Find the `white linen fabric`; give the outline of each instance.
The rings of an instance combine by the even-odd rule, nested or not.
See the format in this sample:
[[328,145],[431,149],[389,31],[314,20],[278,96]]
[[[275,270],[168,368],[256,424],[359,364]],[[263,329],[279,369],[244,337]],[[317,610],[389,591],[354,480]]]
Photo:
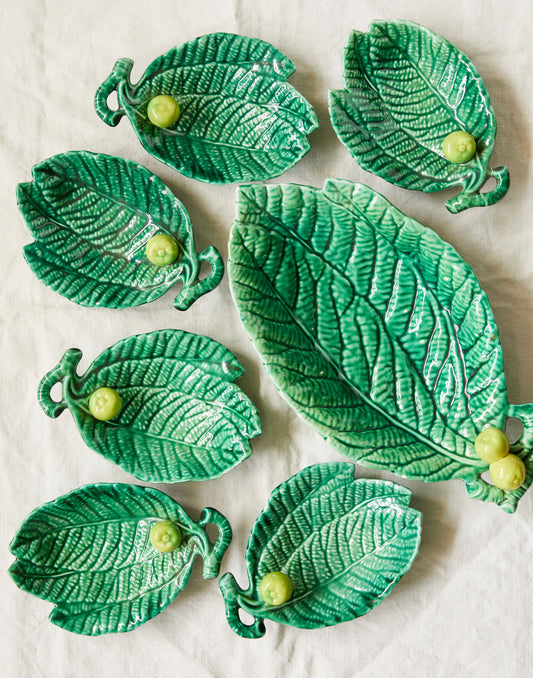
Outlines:
[[[393,478],[414,490],[412,505],[423,512],[423,535],[418,558],[389,597],[371,613],[355,621],[311,632],[270,623],[262,640],[242,640],[229,629],[216,580],[204,581],[197,564],[186,588],[163,613],[131,633],[91,638],[75,636],[48,623],[51,604],[19,591],[8,576],[10,539],[31,510],[87,482],[138,482],[84,445],[68,412],[55,422],[45,417],[36,400],[37,383],[69,347],[80,347],[84,354],[81,369],[113,342],[130,335],[171,326],[210,336],[232,349],[247,369],[239,384],[259,408],[265,433],[253,441],[253,455],[218,480],[161,487],[197,519],[203,506],[214,506],[228,517],[235,534],[222,566],[245,585],[244,555],[249,532],[274,486],[311,463],[346,459],[315,434],[277,394],[239,321],[226,276],[220,286],[182,313],[172,308],[172,291],[150,305],[119,311],[81,308],[47,289],[30,273],[20,251],[31,240],[15,202],[15,184],[30,180],[32,165],[59,152],[84,149],[133,159],[157,174],[183,202],[192,219],[198,251],[213,243],[227,260],[228,233],[234,214],[235,186],[210,186],[184,177],[146,154],[125,118],[114,130],[100,121],[93,107],[93,95],[119,57],[133,57],[135,81],[154,58],[176,45],[210,32],[233,32],[268,40],[292,59],[298,69],[289,81],[314,105],[321,127],[310,136],[311,150],[293,169],[273,181],[301,183],[320,187],[328,176],[364,182],[384,194],[401,210],[437,231],[472,266],[491,301],[501,333],[511,403],[533,401],[533,188],[531,170],[533,102],[530,84],[533,65],[533,10],[529,0],[506,3],[494,0],[449,1],[369,0],[243,2],[239,0],[147,1],[2,0],[1,34],[3,107],[0,130],[1,220],[0,352],[2,383],[0,398],[0,497],[1,673],[8,678],[185,676],[192,678],[311,676],[321,677],[450,676],[523,678],[533,672],[532,617],[533,491],[527,492],[514,516],[467,497],[462,481],[430,484]],[[342,88],[342,55],[351,28],[365,31],[371,19],[411,19],[438,32],[469,55],[488,87],[499,127],[492,164],[509,166],[511,190],[498,205],[450,215],[443,204],[455,191],[427,194],[400,189],[360,169],[333,133],[327,110],[328,89]],[[356,466],[359,476],[394,478],[389,474]]]

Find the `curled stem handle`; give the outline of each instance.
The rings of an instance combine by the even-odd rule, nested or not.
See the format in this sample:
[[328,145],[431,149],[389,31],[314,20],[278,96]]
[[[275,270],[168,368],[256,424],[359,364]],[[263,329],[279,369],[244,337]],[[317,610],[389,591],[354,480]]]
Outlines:
[[203,510],[199,524],[203,527],[210,523],[215,525],[219,532],[218,537],[212,548],[204,557],[203,570],[203,575],[205,579],[214,578],[218,576],[222,559],[232,538],[232,529],[227,519],[220,513],[214,509],[208,507]]
[[245,624],[241,619],[239,615],[239,611],[241,607],[239,600],[240,594],[240,590],[236,583],[234,577],[231,573],[227,573],[219,580],[219,585],[224,599],[226,616],[230,628],[241,637],[255,639],[263,637],[265,633],[264,623],[262,617],[253,616],[254,621],[250,624]]
[[510,183],[510,178],[509,173],[506,167],[502,166],[494,169],[490,168],[487,171],[485,180],[493,176],[496,180],[496,185],[493,190],[486,192],[469,192],[463,188],[463,192],[446,202],[446,207],[451,213],[455,214],[471,207],[482,206],[489,206],[496,203],[507,193]]
[[173,303],[175,308],[179,310],[187,310],[193,302],[203,295],[214,289],[220,282],[224,273],[224,264],[221,256],[217,249],[210,245],[198,255],[198,261],[200,265],[204,260],[211,265],[211,271],[207,277],[185,285],[179,294],[175,298]]
[[97,112],[101,119],[107,124],[114,127],[119,123],[121,118],[125,115],[125,111],[121,108],[114,110],[109,107],[107,101],[110,94],[116,90],[121,82],[129,82],[129,75],[133,66],[133,60],[126,58],[116,60],[116,62],[111,73],[97,90],[94,103]]
[[78,349],[69,349],[65,353],[58,364],[49,372],[45,375],[39,384],[37,397],[40,405],[46,415],[52,418],[57,418],[68,406],[65,398],[64,387],[61,401],[56,401],[51,398],[51,389],[58,383],[63,383],[66,377],[73,375],[82,356],[82,352]]

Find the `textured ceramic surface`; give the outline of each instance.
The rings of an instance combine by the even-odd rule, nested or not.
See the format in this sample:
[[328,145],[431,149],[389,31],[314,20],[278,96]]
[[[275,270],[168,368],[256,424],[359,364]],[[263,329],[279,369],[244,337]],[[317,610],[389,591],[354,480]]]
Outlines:
[[[204,509],[200,521],[196,524],[173,499],[158,490],[123,484],[98,484],[85,486],[44,505],[32,512],[21,526],[11,543],[10,550],[17,559],[8,571],[19,588],[56,605],[48,618],[55,624],[71,632],[88,635],[130,631],[157,615],[170,603],[186,585],[196,556],[203,557],[203,578],[213,578],[218,575],[222,558],[232,538],[230,525],[222,514],[211,508]],[[181,532],[182,540],[178,548],[166,553],[153,547],[150,540],[150,529],[161,520],[170,520]],[[217,541],[212,545],[204,530],[208,523],[213,523],[219,530]]]
[[[284,81],[296,70],[291,61],[271,45],[261,40],[225,33],[215,33],[195,39],[171,50],[151,63],[137,84],[133,85],[128,78],[134,62],[130,59],[118,59],[110,75],[97,91],[95,102],[97,112],[107,125],[116,126],[124,115],[128,117],[141,143],[150,154],[185,175],[205,182],[222,183],[265,179],[277,176],[292,167],[309,149],[307,135],[319,125],[311,105],[291,86]],[[148,107],[151,100],[160,95],[170,96],[179,104],[180,114],[176,121],[165,129],[153,124],[148,117]],[[107,102],[109,95],[116,90],[119,109],[111,111]]]
[[[294,185],[240,187],[238,192],[236,220],[231,231],[229,270],[232,292],[243,323],[276,387],[301,416],[337,449],[368,466],[427,481],[463,478],[469,495],[498,505],[510,513],[533,479],[533,405],[509,405],[499,335],[488,300],[469,266],[437,234],[401,213],[380,195],[364,185],[329,179],[322,190]],[[523,485],[515,491],[500,490],[480,477],[489,467],[475,452],[475,437],[487,425],[503,429],[508,417],[518,417],[523,423],[523,434],[512,450],[525,461],[528,474]]]
[[[33,182],[19,184],[17,196],[19,208],[35,241],[24,248],[24,256],[35,275],[50,288],[80,305],[119,308],[141,305],[159,297],[178,281],[184,286],[173,302],[176,309],[185,310],[200,296],[213,289],[221,280],[224,269],[222,260],[216,248],[208,247],[199,256],[195,250],[191,223],[183,205],[155,175],[136,163],[107,155],[84,152],[68,152],[48,159],[33,168]],[[179,255],[175,262],[160,267],[147,258],[146,248],[151,238],[162,233],[177,243]],[[209,276],[198,280],[200,264],[204,261],[212,267]]]
[[[418,511],[408,508],[411,492],[386,480],[353,479],[353,464],[343,463],[311,465],[275,489],[252,529],[246,552],[246,564],[249,582],[248,590],[241,590],[229,572],[220,579],[220,587],[224,596],[228,621],[233,630],[243,637],[258,638],[265,633],[263,618],[306,629],[328,626],[361,617],[383,600],[410,566],[418,550],[421,531],[421,516]],[[265,605],[259,594],[259,585],[264,576],[272,572],[281,572],[292,580],[292,596],[282,605]],[[239,609],[255,617],[253,623],[248,625],[239,618]]]
[[[367,32],[352,31],[344,53],[344,72],[345,90],[330,91],[330,117],[338,137],[363,168],[399,186],[429,192],[460,185],[461,193],[446,203],[448,210],[455,214],[469,207],[491,205],[503,197],[509,187],[509,175],[505,166],[494,169],[488,167],[496,135],[496,120],[483,82],[469,58],[444,39],[424,27],[405,21],[374,21]],[[464,164],[451,163],[444,154],[442,145],[447,135],[458,130],[466,131],[475,138],[477,149],[472,158]],[[488,177],[496,178],[495,189],[480,193]]]
[[[75,372],[82,355],[79,349],[69,349],[55,368],[44,377],[39,386],[38,399],[47,416],[56,418],[68,407],[86,444],[139,479],[152,482],[177,482],[218,477],[251,455],[249,439],[261,433],[261,425],[255,407],[241,390],[232,383],[244,371],[236,359],[225,347],[209,338],[177,330],[163,330],[131,337],[120,341],[101,353],[81,377]],[[122,404],[119,414],[109,421],[101,421],[93,416],[89,409],[89,398],[98,388],[108,387],[119,394]],[[51,390],[56,383],[63,385],[61,402],[52,401]]]

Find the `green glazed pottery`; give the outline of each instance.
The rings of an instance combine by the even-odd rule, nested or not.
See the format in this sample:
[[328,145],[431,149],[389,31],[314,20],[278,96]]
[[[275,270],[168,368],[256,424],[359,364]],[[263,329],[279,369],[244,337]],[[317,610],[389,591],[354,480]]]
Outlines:
[[[508,399],[499,334],[488,299],[468,265],[436,233],[403,214],[380,195],[364,185],[329,178],[322,189],[289,184],[245,186],[238,190],[236,219],[231,230],[229,268],[232,293],[242,321],[272,380],[288,403],[336,449],[370,467],[389,470],[406,477],[430,481],[463,479],[469,496],[496,503],[510,513],[533,480],[533,405],[510,405]],[[490,467],[475,451],[476,436],[488,425],[504,431],[508,416],[522,420],[523,434],[510,450],[524,462],[527,475],[519,488],[510,491],[499,488],[481,477]]]
[[[195,251],[192,228],[188,214],[182,204],[156,176],[136,163],[107,155],[73,151],[49,158],[33,168],[33,182],[19,184],[17,194],[19,208],[35,241],[24,248],[24,257],[35,275],[50,288],[80,305],[119,308],[137,306],[157,299],[179,280],[183,288],[173,302],[176,309],[185,310],[199,297],[216,287],[223,276],[224,266],[220,255],[214,247],[209,247],[199,254]],[[199,270],[203,261],[211,266],[209,276],[199,280]]]
[[[55,605],[49,618],[55,625],[77,634],[90,635],[130,631],[157,615],[171,602],[185,586],[191,573],[194,559],[199,555],[203,560],[203,575],[205,579],[218,577],[221,560],[232,538],[231,527],[224,516],[212,508],[204,509],[200,521],[195,523],[178,503],[165,494],[152,488],[121,484],[92,484],[75,490],[34,510],[24,522],[11,542],[10,549],[16,560],[8,571],[19,588]],[[153,535],[161,532],[160,526],[181,537],[164,550]],[[215,524],[220,534],[213,545],[204,531],[208,523]]]
[[[375,174],[398,186],[429,192],[460,185],[461,193],[445,203],[450,212],[456,213],[470,207],[492,205],[504,196],[509,187],[509,174],[506,167],[488,168],[496,136],[496,120],[483,81],[468,58],[447,41],[424,27],[405,21],[373,21],[366,33],[353,31],[344,52],[344,73],[345,89],[331,91],[329,97],[330,118],[337,135],[363,169]],[[488,177],[494,177],[496,185],[492,190],[480,192]]]
[[[252,454],[249,440],[262,432],[257,410],[246,396],[233,382],[244,370],[231,352],[217,342],[205,337],[177,330],[161,330],[128,338],[118,342],[101,353],[81,377],[75,371],[83,353],[77,349],[68,349],[57,366],[42,379],[38,391],[39,404],[48,416],[56,419],[64,409],[69,409],[87,445],[137,478],[149,482],[177,482],[215,478],[226,472]],[[56,383],[62,383],[61,402],[51,399],[51,390]]]
[[[411,494],[409,490],[387,481],[363,479],[354,480],[352,463],[331,463],[311,466],[298,473],[274,490],[265,508],[259,516],[251,532],[246,552],[246,566],[249,582],[247,590],[241,590],[230,573],[224,574],[219,583],[225,602],[227,619],[232,629],[242,637],[257,638],[265,634],[264,619],[307,629],[319,628],[355,619],[367,613],[385,598],[409,568],[417,553],[421,534],[421,514],[408,507]],[[239,615],[241,609],[254,617],[252,624],[244,624]]]
[[[216,184],[266,179],[277,176],[289,169],[309,150],[307,135],[319,125],[311,105],[285,80],[295,71],[293,62],[267,42],[242,36],[225,33],[214,33],[193,40],[171,50],[152,62],[135,86],[128,79],[134,62],[130,59],[119,59],[108,77],[96,92],[95,106],[99,116],[110,126],[116,126],[124,115],[128,117],[143,147],[153,156],[186,176]],[[108,96],[116,90],[119,109],[109,109]]]

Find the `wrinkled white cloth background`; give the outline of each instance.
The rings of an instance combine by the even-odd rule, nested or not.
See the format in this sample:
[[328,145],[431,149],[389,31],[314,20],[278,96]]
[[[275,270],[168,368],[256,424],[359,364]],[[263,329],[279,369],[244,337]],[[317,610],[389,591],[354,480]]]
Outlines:
[[[132,633],[91,638],[75,636],[48,623],[51,605],[19,591],[5,572],[12,561],[7,545],[18,527],[32,509],[88,482],[136,481],[84,445],[68,412],[55,422],[44,415],[36,400],[36,384],[70,346],[84,350],[83,369],[106,347],[126,336],[160,328],[180,328],[211,336],[232,349],[247,369],[239,383],[259,408],[265,432],[253,442],[253,456],[219,480],[162,487],[197,519],[204,505],[216,507],[230,519],[235,535],[222,567],[245,585],[244,553],[250,529],[273,488],[303,467],[316,462],[344,459],[301,421],[272,387],[240,324],[225,277],[221,285],[183,313],[172,308],[172,291],[150,305],[119,311],[82,308],[53,293],[36,280],[24,262],[20,249],[31,240],[14,201],[16,183],[30,180],[32,165],[66,150],[85,149],[133,159],[159,175],[183,202],[192,217],[198,251],[213,243],[226,259],[229,230],[234,214],[234,186],[209,186],[184,177],[150,157],[140,146],[126,118],[113,130],[96,116],[92,97],[118,57],[133,57],[135,81],[153,59],[175,45],[213,31],[234,32],[270,41],[293,60],[298,69],[289,81],[315,106],[321,126],[310,138],[312,150],[295,168],[276,180],[320,186],[328,175],[364,182],[382,193],[403,211],[436,230],[471,264],[492,303],[505,353],[510,402],[533,401],[533,188],[530,170],[532,131],[533,12],[529,0],[506,3],[490,0],[419,2],[403,0],[363,0],[175,1],[3,1],[0,45],[3,92],[2,123],[0,128],[1,214],[1,376],[0,568],[2,624],[0,639],[1,674],[9,678],[186,676],[192,678],[286,676],[347,677],[415,676],[524,677],[533,673],[532,622],[533,490],[529,491],[513,516],[467,497],[462,481],[433,484],[399,480],[414,491],[412,504],[423,512],[423,539],[415,564],[385,601],[363,618],[324,630],[304,631],[267,622],[267,632],[262,640],[242,640],[229,629],[216,580],[204,581],[197,563],[187,587],[164,612]],[[351,28],[364,29],[373,18],[406,18],[428,26],[467,53],[486,81],[499,126],[492,165],[507,164],[513,180],[507,197],[496,206],[450,215],[443,204],[454,192],[429,194],[405,191],[361,170],[333,134],[327,113],[327,89],[342,87],[342,52]],[[359,475],[392,478],[358,466]]]

